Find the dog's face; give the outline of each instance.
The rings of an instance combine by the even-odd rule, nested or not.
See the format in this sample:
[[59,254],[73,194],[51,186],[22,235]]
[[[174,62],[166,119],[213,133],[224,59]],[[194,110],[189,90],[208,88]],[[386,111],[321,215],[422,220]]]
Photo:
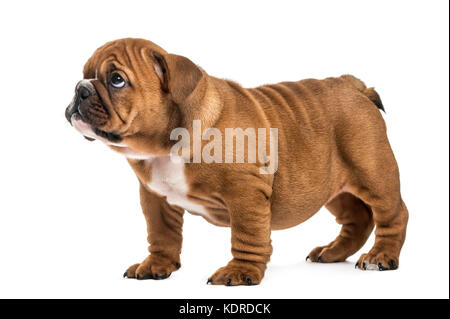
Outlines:
[[100,140],[119,152],[137,155],[152,155],[167,154],[170,147],[170,133],[172,129],[183,125],[183,118],[186,113],[186,100],[204,90],[197,89],[205,73],[188,59],[180,56],[169,54],[152,42],[140,39],[123,39],[107,43],[98,49],[84,66],[84,78],[76,85],[74,98],[66,110],[66,119],[89,140]]

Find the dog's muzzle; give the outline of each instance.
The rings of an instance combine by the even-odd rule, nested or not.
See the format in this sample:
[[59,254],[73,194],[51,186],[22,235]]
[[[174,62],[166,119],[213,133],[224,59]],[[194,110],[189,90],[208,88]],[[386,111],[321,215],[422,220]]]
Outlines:
[[67,120],[72,124],[72,116],[77,114],[81,116],[80,107],[82,102],[86,100],[90,97],[95,93],[95,89],[92,83],[88,80],[83,80],[77,83],[75,96],[70,104],[66,109],[65,114]]
[[[97,128],[106,122],[108,115],[107,111],[99,103],[95,101],[96,91],[94,86],[90,80],[82,80],[77,84],[74,97],[70,105],[66,108],[65,115],[70,124],[74,127],[89,140],[92,141],[98,139],[108,143],[115,143],[120,142],[121,138],[119,135],[101,130],[102,129]],[[94,101],[90,101],[90,99],[94,99]]]

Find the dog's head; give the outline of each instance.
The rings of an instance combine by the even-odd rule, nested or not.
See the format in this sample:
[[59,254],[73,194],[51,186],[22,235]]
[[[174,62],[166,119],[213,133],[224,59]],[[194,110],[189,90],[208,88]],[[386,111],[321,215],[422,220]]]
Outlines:
[[84,66],[84,78],[76,85],[74,98],[66,110],[66,119],[89,140],[100,140],[116,150],[124,153],[131,152],[136,154],[151,155],[166,154],[170,146],[170,131],[177,127],[187,126],[192,117],[203,116],[197,112],[205,97],[208,85],[206,73],[185,57],[169,54],[154,43],[141,39],[123,39],[110,42],[99,48]]

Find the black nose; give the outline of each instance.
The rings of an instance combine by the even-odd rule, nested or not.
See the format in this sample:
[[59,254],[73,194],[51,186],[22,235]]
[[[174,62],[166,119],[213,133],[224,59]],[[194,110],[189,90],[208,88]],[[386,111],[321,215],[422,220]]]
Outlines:
[[78,95],[80,98],[80,99],[84,100],[88,98],[91,94],[89,90],[85,87],[81,85],[80,85],[78,89]]

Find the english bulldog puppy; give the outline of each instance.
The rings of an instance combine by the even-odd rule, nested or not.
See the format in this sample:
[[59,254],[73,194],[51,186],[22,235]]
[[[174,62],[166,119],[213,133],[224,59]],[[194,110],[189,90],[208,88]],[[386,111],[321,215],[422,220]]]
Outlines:
[[329,263],[343,261],[361,249],[375,226],[375,243],[369,252],[361,255],[356,265],[359,269],[393,270],[398,268],[400,251],[405,239],[408,212],[400,193],[399,171],[386,134],[386,127],[380,111],[384,108],[376,91],[351,75],[321,80],[311,79],[267,85],[248,89],[234,82],[213,77],[186,57],[167,53],[164,49],[147,40],[127,38],[110,42],[97,49],[84,66],[84,77],[76,86],[73,100],[66,110],[66,117],[73,127],[88,139],[101,141],[114,151],[124,155],[134,171],[140,184],[140,201],[147,225],[150,254],[142,262],[129,267],[123,276],[138,279],[164,279],[180,268],[183,216],[185,211],[201,216],[213,225],[231,227],[232,260],[209,277],[208,283],[216,285],[255,285],[261,282],[272,252],[271,231],[289,228],[304,222],[324,206],[335,216],[342,229],[334,241],[327,245],[314,248],[307,257],[311,262]]

